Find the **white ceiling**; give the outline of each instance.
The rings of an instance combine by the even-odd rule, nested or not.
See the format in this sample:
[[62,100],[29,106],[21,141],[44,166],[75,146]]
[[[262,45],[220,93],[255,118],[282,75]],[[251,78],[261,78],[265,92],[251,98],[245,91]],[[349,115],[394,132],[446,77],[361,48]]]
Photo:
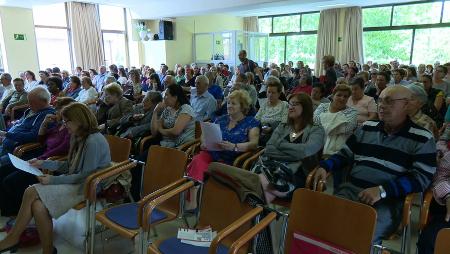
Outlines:
[[[323,9],[338,8],[353,6],[364,6],[385,4],[389,3],[410,2],[413,0],[373,0],[369,1],[353,0],[256,0],[162,0],[92,0],[83,2],[89,2],[127,7],[131,9],[133,13],[133,18],[148,19],[185,16],[224,13],[240,16],[259,16],[290,13],[315,11]],[[31,6],[41,5],[64,2],[63,0],[0,0],[0,6],[33,7]]]

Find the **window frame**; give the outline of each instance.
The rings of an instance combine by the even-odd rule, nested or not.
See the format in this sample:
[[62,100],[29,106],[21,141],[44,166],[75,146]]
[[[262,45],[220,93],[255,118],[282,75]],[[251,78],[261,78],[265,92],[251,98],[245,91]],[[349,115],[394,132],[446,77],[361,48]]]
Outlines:
[[[66,26],[58,26],[38,25],[34,25],[35,30],[37,29],[35,28],[40,28],[55,29],[66,30],[67,34],[67,39],[69,46],[69,52],[71,72],[74,70],[74,56],[72,40],[72,31],[70,25],[69,15],[68,4],[67,2],[64,2],[65,13],[66,21]],[[39,68],[41,69],[40,63],[39,60],[39,51],[38,53],[38,60],[37,58]],[[36,42],[36,48],[37,46],[37,40]]]
[[[414,56],[414,48],[416,32],[417,29],[421,29],[444,28],[450,28],[450,22],[443,22],[444,11],[444,7],[447,0],[427,0],[429,1],[406,2],[402,3],[388,4],[378,5],[363,7],[362,9],[378,8],[383,7],[391,7],[391,14],[390,19],[389,26],[369,27],[363,27],[363,32],[383,31],[394,30],[412,30],[411,47],[410,51],[409,64],[411,64]],[[393,25],[394,8],[397,6],[414,5],[428,3],[434,3],[439,1],[441,4],[441,9],[439,23],[429,24],[404,25]]]
[[[287,36],[298,35],[306,35],[317,34],[318,32],[318,28],[317,26],[317,30],[314,30],[302,31],[302,19],[303,15],[309,14],[320,13],[320,11],[312,11],[310,12],[292,13],[286,14],[270,15],[262,16],[258,16],[258,19],[267,18],[271,18],[271,27],[269,35],[269,37],[275,37],[284,36],[284,51],[283,62],[286,62],[287,58]],[[299,24],[300,31],[298,32],[288,32],[274,33],[274,18],[277,17],[293,16],[295,15],[300,15]]]
[[[125,48],[125,63],[121,63],[125,66],[130,66],[130,59],[128,35],[128,30],[127,13],[127,9],[122,7],[118,8],[122,8],[123,12],[124,26],[124,30],[118,30],[102,29],[101,27],[101,34],[103,50],[104,59],[104,63],[106,66],[106,52],[104,42],[104,35],[105,33],[114,34],[123,34],[124,36],[125,44],[124,42]],[[97,9],[99,17],[100,17],[100,4],[99,4]],[[110,64],[115,64],[117,65],[119,63],[112,63]]]

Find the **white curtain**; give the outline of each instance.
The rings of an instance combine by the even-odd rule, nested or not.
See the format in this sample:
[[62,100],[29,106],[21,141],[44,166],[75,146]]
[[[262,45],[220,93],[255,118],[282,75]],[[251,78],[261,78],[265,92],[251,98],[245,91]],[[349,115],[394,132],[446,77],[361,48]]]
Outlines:
[[243,30],[249,32],[258,32],[258,18],[255,16],[251,17],[244,17],[244,25]]
[[320,18],[319,23],[317,43],[316,54],[315,74],[318,78],[321,74],[322,76],[323,68],[321,64],[321,59],[326,55],[331,55],[336,56],[338,52],[339,23],[339,9],[331,9],[329,10],[325,10],[320,12]]
[[76,65],[86,69],[92,68],[97,69],[99,66],[104,64],[103,42],[102,39],[99,14],[98,9],[98,5],[86,3],[70,2],[69,5],[69,18],[71,25],[75,57]]
[[342,63],[352,60],[363,64],[363,39],[362,16],[362,12],[361,7],[352,7],[350,8],[345,8],[345,18],[343,34],[342,47],[342,53],[340,59]]

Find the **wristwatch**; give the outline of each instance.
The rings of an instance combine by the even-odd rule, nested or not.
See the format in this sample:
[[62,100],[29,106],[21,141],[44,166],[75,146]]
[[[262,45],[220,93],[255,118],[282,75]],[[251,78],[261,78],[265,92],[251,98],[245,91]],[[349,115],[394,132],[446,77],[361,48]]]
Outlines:
[[236,142],[235,144],[233,152],[234,150],[234,152],[238,152],[238,147]]
[[380,194],[381,199],[387,198],[386,197],[386,192],[382,186],[380,184],[379,188]]

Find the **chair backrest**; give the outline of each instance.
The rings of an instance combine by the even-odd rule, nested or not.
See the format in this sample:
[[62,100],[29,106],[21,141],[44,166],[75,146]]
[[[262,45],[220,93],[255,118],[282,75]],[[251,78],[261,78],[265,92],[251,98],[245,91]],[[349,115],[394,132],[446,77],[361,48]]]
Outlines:
[[435,246],[434,254],[448,254],[450,250],[450,228],[444,228],[439,231],[436,239]]
[[116,136],[110,135],[105,135],[105,137],[108,143],[110,148],[111,160],[116,163],[128,160],[130,155],[132,143],[130,139],[121,138]]
[[[187,157],[186,153],[176,149],[152,145],[149,150],[146,163],[143,180],[143,194],[144,196],[153,192],[182,178],[184,174],[187,162]],[[175,197],[162,204],[159,208],[163,210],[170,211],[178,213],[179,207],[179,197]]]
[[[206,180],[203,189],[201,200],[199,220],[197,227],[200,228],[208,226],[211,226],[214,231],[219,231],[225,228],[237,220],[243,215],[253,208],[246,202],[241,202],[236,192],[227,186],[219,182],[209,175]],[[228,247],[243,234],[251,228],[252,224],[249,222],[237,230],[221,243]],[[248,253],[248,246],[243,246],[241,253]]]
[[292,201],[285,243],[285,253],[290,253],[291,245],[294,232],[300,232],[334,244],[341,247],[357,253],[370,253],[371,246],[376,222],[376,211],[371,207],[366,205],[326,194],[305,189],[299,189],[294,192]]

